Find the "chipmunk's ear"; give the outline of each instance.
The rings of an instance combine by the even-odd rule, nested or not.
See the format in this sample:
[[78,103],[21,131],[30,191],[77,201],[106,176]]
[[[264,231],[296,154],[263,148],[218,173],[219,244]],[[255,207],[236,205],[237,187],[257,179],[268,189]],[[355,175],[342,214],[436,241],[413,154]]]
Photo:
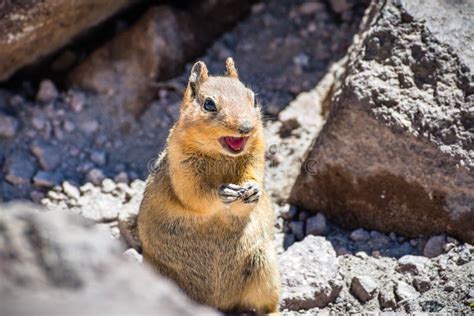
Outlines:
[[228,76],[232,78],[238,79],[238,73],[234,63],[233,58],[229,57],[226,60],[226,76]]
[[191,74],[190,75],[188,84],[190,89],[191,95],[191,97],[195,97],[197,94],[199,90],[200,85],[208,79],[208,71],[207,67],[204,62],[200,61],[197,61],[193,66],[191,70]]

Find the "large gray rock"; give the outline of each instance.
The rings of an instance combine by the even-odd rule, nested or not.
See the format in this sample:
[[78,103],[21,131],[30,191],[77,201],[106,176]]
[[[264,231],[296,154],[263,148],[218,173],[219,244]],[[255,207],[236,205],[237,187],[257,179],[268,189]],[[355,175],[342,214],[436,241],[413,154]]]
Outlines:
[[149,315],[158,313],[165,315],[215,315],[212,310],[194,304],[182,294],[174,284],[154,274],[147,266],[129,260],[121,253],[125,250],[122,245],[92,223],[78,216],[63,212],[44,212],[35,206],[22,204],[10,205],[0,204],[0,256],[2,264],[0,268],[0,315],[96,315],[100,314],[115,315]]
[[7,79],[18,69],[39,59],[61,47],[77,35],[107,18],[115,13],[120,9],[133,2],[133,0],[105,0],[97,1],[91,0],[69,1],[42,0],[10,1],[0,1],[0,81]]
[[324,238],[310,235],[300,242],[294,244],[284,253],[279,258],[282,285],[281,302],[281,308],[290,310],[309,309],[315,307],[323,308],[335,300],[342,288],[342,280],[339,274],[338,263],[335,252],[331,244]]
[[350,228],[361,226],[386,232],[396,232],[411,236],[430,235],[447,232],[469,242],[474,242],[474,190],[474,85],[472,73],[472,50],[468,47],[472,41],[463,42],[444,29],[457,30],[462,38],[472,39],[474,6],[468,1],[373,1],[365,32],[358,36],[349,54],[349,60],[341,87],[335,94],[327,121],[309,153],[291,194],[290,202],[315,212],[324,211],[329,217]]

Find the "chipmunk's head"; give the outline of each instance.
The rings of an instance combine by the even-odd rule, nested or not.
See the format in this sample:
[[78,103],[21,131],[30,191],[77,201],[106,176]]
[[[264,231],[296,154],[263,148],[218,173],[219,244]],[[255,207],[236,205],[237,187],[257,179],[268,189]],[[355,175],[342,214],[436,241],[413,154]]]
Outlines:
[[227,58],[226,63],[226,72],[224,76],[209,76],[207,66],[202,62],[194,63],[185,93],[180,115],[180,123],[185,134],[180,137],[188,147],[212,155],[218,153],[227,155],[236,156],[251,150],[261,141],[262,127],[260,109],[256,103],[254,93],[240,82],[232,58]]

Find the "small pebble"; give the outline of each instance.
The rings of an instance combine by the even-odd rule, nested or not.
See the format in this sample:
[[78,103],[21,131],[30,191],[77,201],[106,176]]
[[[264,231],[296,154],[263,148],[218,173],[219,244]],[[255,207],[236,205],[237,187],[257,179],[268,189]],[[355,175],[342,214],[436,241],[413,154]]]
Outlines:
[[61,157],[58,152],[58,149],[42,141],[37,141],[32,144],[30,148],[31,152],[35,155],[42,169],[47,170],[51,170],[55,168],[59,165]]
[[444,291],[448,292],[452,292],[455,288],[455,284],[451,281],[450,281],[445,285],[444,290]]
[[415,288],[403,281],[398,281],[396,285],[395,293],[399,301],[407,301],[412,300],[418,297],[419,295]]
[[369,232],[361,228],[356,230],[355,230],[350,234],[350,238],[354,241],[365,241],[369,240],[370,236]]
[[352,254],[351,251],[349,251],[346,247],[342,246],[336,246],[334,247],[336,252],[337,256],[349,255]]
[[86,176],[86,180],[94,184],[95,185],[100,185],[103,179],[104,181],[105,177],[105,176],[101,170],[97,168],[93,168],[88,172]]
[[68,181],[64,181],[62,184],[62,188],[65,194],[70,198],[78,200],[80,197],[80,192],[78,188],[73,185],[69,182]]
[[75,127],[74,123],[70,121],[65,121],[63,125],[65,131],[70,133],[70,132],[74,131]]
[[353,5],[351,1],[347,0],[330,0],[329,2],[331,6],[332,9],[337,13],[341,14],[349,10],[352,6]]
[[8,115],[5,115],[0,113],[0,138],[11,138],[15,136],[17,132],[19,125],[18,121],[13,117]]
[[423,254],[427,257],[432,258],[438,256],[444,252],[443,246],[444,246],[446,240],[445,235],[437,235],[439,236],[434,236],[429,239],[425,246],[423,250]]
[[128,175],[125,171],[121,171],[114,177],[114,181],[118,183],[123,183],[127,184],[129,183],[129,179]]
[[46,123],[46,119],[42,116],[40,115],[36,115],[31,119],[31,123],[33,127],[37,130],[41,130],[45,127]]
[[396,242],[394,241],[398,241],[397,235],[393,232],[392,231],[389,235],[389,237],[392,241]]
[[292,221],[289,226],[292,232],[295,236],[297,240],[303,240],[305,236],[304,231],[304,223],[299,221]]
[[325,235],[327,232],[327,224],[325,216],[321,213],[319,213],[315,216],[309,217],[306,222],[306,234],[317,235]]
[[288,234],[285,234],[283,243],[283,247],[285,250],[295,243],[296,240],[294,235],[290,233],[286,233]]
[[115,191],[116,185],[112,179],[107,178],[103,180],[101,184],[102,188],[102,192],[107,193],[111,193],[114,189]]
[[298,215],[298,220],[303,222],[307,220],[306,219],[309,217],[309,213],[306,211],[301,211]]
[[459,241],[456,239],[452,237],[448,236],[446,239],[447,242],[450,243],[451,243],[457,246],[459,245]]
[[297,10],[300,15],[309,15],[314,14],[322,10],[324,10],[324,5],[323,3],[315,2],[305,2],[299,6]]
[[373,250],[371,254],[374,258],[380,258],[381,256],[381,252],[378,250]]
[[43,198],[45,197],[44,193],[40,191],[35,190],[31,192],[30,195],[31,198],[34,203],[40,203]]
[[356,253],[355,256],[361,259],[365,259],[369,257],[368,256],[366,252],[360,251]]
[[95,120],[89,120],[85,122],[83,122],[80,126],[81,130],[88,134],[92,134],[96,132],[99,128],[99,123]]
[[288,220],[292,219],[297,215],[298,211],[296,207],[288,204],[285,204],[285,205],[281,207],[281,211],[280,216],[286,220]]
[[135,249],[131,248],[129,249],[128,249],[122,254],[125,256],[130,259],[130,260],[135,261],[140,263],[143,262],[143,256],[136,251]]
[[82,194],[84,194],[93,190],[94,189],[94,185],[91,183],[87,183],[83,185],[79,187],[79,189]]
[[101,150],[96,150],[94,151],[93,151],[90,157],[91,160],[95,163],[100,166],[102,166],[106,164],[107,156],[106,152]]
[[67,99],[67,101],[69,105],[74,112],[78,112],[82,111],[83,108],[85,103],[85,97],[83,93],[75,91],[71,91]]
[[57,173],[50,172],[44,171],[38,171],[34,177],[33,178],[33,182],[36,186],[41,187],[50,188],[59,183],[61,179],[61,175]]
[[16,151],[11,154],[5,161],[2,170],[0,167],[0,172],[5,172],[5,179],[10,183],[16,185],[20,185],[29,183],[34,174],[36,170],[36,166],[32,158],[29,154],[22,151]]
[[369,276],[357,276],[352,279],[350,291],[357,299],[363,303],[365,303],[371,299],[372,299],[378,287],[377,283]]
[[430,280],[426,277],[417,277],[413,280],[413,284],[417,290],[421,293],[423,293],[427,291],[431,288],[431,284]]
[[462,265],[467,263],[471,261],[473,257],[473,253],[472,255],[471,252],[468,248],[465,248],[459,251],[459,256],[457,260],[457,264],[460,265]]
[[43,103],[48,103],[55,100],[58,96],[59,95],[58,91],[56,87],[52,81],[48,79],[46,79],[41,81],[36,98],[37,100]]

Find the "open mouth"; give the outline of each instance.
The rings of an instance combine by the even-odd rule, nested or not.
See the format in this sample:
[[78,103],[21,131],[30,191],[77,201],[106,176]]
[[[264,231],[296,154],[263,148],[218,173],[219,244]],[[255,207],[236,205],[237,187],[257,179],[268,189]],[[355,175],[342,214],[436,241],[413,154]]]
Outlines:
[[248,137],[233,137],[227,136],[229,137],[221,137],[219,140],[222,146],[232,153],[238,153],[242,152],[245,147]]

